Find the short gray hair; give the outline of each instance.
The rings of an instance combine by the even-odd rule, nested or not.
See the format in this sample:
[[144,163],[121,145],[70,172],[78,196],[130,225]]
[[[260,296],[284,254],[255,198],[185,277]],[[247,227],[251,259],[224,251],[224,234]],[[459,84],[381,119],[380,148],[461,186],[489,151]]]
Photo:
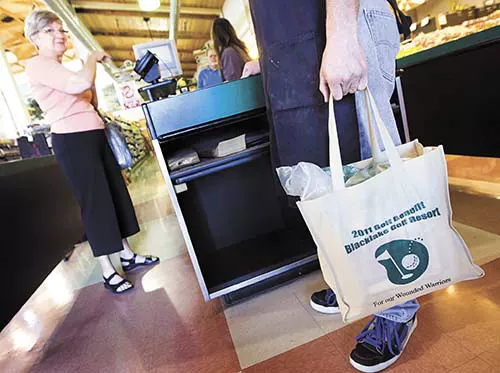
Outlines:
[[24,24],[24,32],[25,36],[31,43],[35,44],[33,40],[33,36],[38,33],[43,29],[48,26],[55,21],[62,22],[59,16],[53,12],[46,10],[33,10],[26,18]]

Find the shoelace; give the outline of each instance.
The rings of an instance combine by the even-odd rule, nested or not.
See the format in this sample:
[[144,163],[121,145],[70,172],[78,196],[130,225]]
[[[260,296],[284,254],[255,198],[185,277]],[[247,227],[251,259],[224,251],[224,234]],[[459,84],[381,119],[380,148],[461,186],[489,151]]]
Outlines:
[[[402,341],[398,331],[398,323],[376,316],[372,320],[355,339],[359,342],[366,343],[374,347],[379,353],[383,353],[384,344],[388,344],[389,352],[394,356],[400,353]],[[397,348],[397,352],[395,352],[393,347],[394,341]]]
[[329,289],[326,292],[326,297],[325,295],[326,300],[326,304],[332,306],[336,304],[336,296],[333,290]]

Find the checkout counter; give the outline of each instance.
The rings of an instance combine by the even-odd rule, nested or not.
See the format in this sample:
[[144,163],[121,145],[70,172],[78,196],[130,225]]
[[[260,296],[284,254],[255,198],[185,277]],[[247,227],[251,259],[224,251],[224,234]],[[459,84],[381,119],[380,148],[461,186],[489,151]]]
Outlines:
[[[279,182],[272,167],[268,135],[269,127],[266,115],[265,98],[260,75],[156,101],[142,105],[145,115],[157,158],[173,204],[204,299],[209,300],[222,296],[227,303],[231,303],[256,292],[317,268],[316,247],[298,210],[288,208],[286,198],[279,196]],[[202,158],[196,164],[177,170],[168,169],[168,160],[181,149],[200,149],[212,140],[232,138],[245,134],[247,138],[256,133],[265,140],[254,144],[247,144],[246,149],[224,157]]]
[[1,241],[3,266],[0,275],[0,280],[5,294],[0,311],[0,329],[4,328],[56,266],[83,236],[83,227],[81,222],[80,209],[69,185],[58,165],[54,156],[48,156],[16,161],[0,163],[0,187]]
[[[169,170],[168,161],[178,150],[199,147],[206,139],[235,136],[256,131],[269,131],[269,125],[265,113],[265,100],[260,75],[185,94],[144,104],[143,108],[158,160],[173,203],[204,298],[208,300],[221,296],[230,303],[254,292],[318,267],[315,246],[298,212],[292,216],[277,194],[277,179],[271,165],[269,143],[263,143],[227,157],[208,159],[180,170]],[[401,138],[407,141],[416,138],[426,145],[444,145],[448,154],[498,157],[500,153],[499,140],[500,130],[497,113],[500,79],[498,72],[498,57],[500,53],[500,26],[489,29],[397,60],[398,76],[392,102]]]
[[499,71],[500,53],[500,25],[402,58],[397,61],[398,79],[396,84],[398,101],[403,115],[407,140],[417,138],[425,145],[444,145],[447,154],[493,157],[500,157],[500,128],[498,117],[500,75]]

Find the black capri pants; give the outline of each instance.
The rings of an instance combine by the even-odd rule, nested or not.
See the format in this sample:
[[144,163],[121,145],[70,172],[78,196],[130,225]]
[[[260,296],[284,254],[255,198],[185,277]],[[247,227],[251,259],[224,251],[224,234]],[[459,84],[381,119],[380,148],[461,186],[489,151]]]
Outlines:
[[52,146],[58,162],[69,182],[75,194],[82,211],[82,217],[86,234],[95,257],[111,254],[123,250],[122,240],[140,231],[131,199],[122,176],[120,168],[108,144],[104,129],[88,131],[64,134],[52,134]]

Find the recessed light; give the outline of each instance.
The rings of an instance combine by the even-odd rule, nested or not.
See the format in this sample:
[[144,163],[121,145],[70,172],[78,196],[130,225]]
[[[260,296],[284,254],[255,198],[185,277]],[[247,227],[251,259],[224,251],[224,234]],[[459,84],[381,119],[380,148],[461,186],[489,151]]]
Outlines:
[[3,23],[10,23],[15,20],[14,19],[14,18],[10,16],[6,16],[2,18],[1,21]]

